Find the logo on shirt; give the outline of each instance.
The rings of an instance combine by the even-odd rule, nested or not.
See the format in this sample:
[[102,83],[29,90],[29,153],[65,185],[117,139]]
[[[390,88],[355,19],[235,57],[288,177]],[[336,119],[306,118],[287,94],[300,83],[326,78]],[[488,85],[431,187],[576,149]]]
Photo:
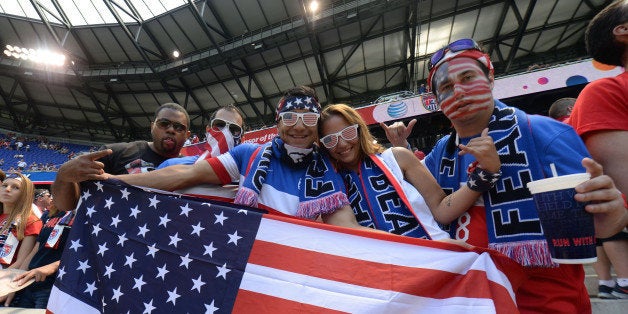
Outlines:
[[153,163],[147,162],[141,159],[137,159],[132,161],[126,165],[125,166],[127,173],[132,174],[147,172],[151,171],[155,169],[155,165]]

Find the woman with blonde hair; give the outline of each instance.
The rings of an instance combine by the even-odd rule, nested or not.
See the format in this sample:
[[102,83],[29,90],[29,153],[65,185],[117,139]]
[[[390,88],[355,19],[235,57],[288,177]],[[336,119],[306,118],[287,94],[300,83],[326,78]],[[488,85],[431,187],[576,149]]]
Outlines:
[[23,289],[18,291],[12,306],[23,308],[46,308],[55,279],[58,272],[61,257],[68,238],[74,219],[75,211],[59,211],[53,203],[48,211],[43,214],[41,218],[44,224],[37,239],[37,243],[29,255],[20,268],[24,269],[28,271],[17,276],[14,280],[18,286],[21,286],[33,278],[35,282]]
[[[34,195],[34,186],[31,180],[19,173],[11,173],[7,175],[0,188],[0,202],[2,205],[2,212],[0,215],[0,263],[3,268],[19,268],[27,257],[35,245],[37,236],[42,228],[42,222],[32,213],[32,206]],[[0,295],[0,302],[4,302],[6,298]]]
[[357,221],[361,225],[396,234],[427,239],[448,239],[449,235],[440,228],[434,219],[434,215],[444,214],[452,208],[471,206],[480,194],[468,188],[464,187],[447,197],[432,175],[409,149],[398,147],[385,149],[376,142],[363,119],[355,109],[343,104],[336,104],[325,107],[321,114],[319,128],[321,146],[327,150],[344,180],[348,196]]

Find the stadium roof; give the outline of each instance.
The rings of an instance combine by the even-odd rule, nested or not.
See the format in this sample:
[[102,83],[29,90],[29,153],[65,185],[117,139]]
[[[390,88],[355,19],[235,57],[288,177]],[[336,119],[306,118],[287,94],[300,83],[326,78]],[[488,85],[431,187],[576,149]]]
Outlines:
[[303,84],[315,87],[322,102],[364,105],[387,93],[416,89],[426,78],[429,55],[454,39],[472,37],[481,43],[495,63],[497,76],[524,71],[533,64],[548,64],[586,57],[583,43],[584,31],[590,19],[612,1],[594,0],[481,0],[362,0],[320,1],[320,10],[311,13],[308,0],[223,0],[219,1],[163,0],[3,0],[0,5],[0,43],[5,51],[0,57],[0,127],[20,132],[101,142],[124,141],[150,138],[149,127],[155,108],[161,103],[176,102],[187,108],[192,119],[192,131],[202,132],[209,114],[221,104],[235,103],[244,111],[247,124],[253,128],[274,124],[274,109],[281,92],[293,86]]

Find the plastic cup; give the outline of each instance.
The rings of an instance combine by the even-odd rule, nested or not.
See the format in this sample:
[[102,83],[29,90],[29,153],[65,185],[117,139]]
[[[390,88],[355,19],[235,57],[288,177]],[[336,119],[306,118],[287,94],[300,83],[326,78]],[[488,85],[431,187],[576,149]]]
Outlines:
[[547,178],[528,183],[527,187],[533,196],[541,223],[548,245],[552,261],[564,264],[580,264],[593,263],[597,261],[596,252],[596,244],[593,215],[583,210],[587,203],[574,201],[575,186],[590,179],[588,172],[569,175]]

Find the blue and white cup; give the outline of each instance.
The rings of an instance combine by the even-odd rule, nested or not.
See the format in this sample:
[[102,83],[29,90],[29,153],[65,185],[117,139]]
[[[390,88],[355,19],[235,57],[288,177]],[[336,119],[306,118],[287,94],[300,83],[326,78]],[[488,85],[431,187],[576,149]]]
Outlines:
[[583,209],[588,203],[578,202],[573,198],[576,193],[574,187],[590,179],[588,172],[569,175],[552,177],[531,182],[526,185],[533,196],[541,223],[548,245],[552,261],[564,264],[582,264],[593,263],[597,261],[596,252],[596,244],[593,215]]

